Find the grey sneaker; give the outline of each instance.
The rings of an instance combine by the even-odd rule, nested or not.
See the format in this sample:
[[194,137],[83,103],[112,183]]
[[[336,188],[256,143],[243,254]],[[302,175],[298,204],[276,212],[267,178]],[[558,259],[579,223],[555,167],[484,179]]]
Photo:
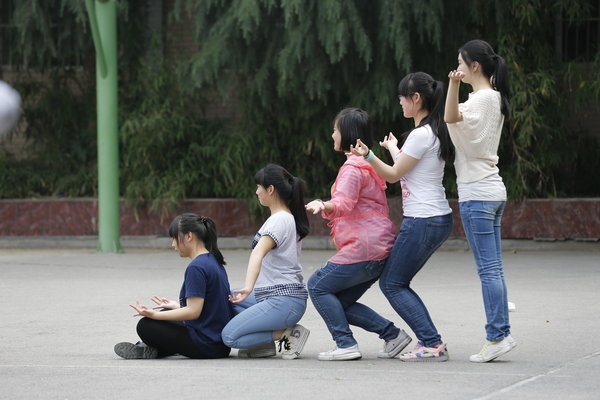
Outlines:
[[[481,351],[477,354],[471,355],[469,359],[471,362],[482,363],[491,361],[504,354],[508,352],[514,348],[509,341],[508,338],[504,338],[504,339],[498,342],[491,342],[489,341],[485,343]],[[516,347],[516,341],[515,344]]]
[[412,339],[404,330],[400,330],[396,338],[385,342],[382,349],[378,352],[378,358],[393,358],[397,356],[412,340]]
[[122,342],[114,345],[114,350],[117,355],[125,359],[154,359],[158,357],[158,350],[155,348],[147,346],[144,342],[139,342],[135,344],[127,342]]
[[359,349],[358,345],[356,345],[346,348],[339,348],[336,346],[333,350],[326,352],[322,352],[318,354],[318,359],[322,361],[339,361],[354,360],[361,359],[362,355]]
[[271,357],[276,355],[276,349],[274,341],[273,343],[265,345],[247,349],[238,349],[238,358],[262,358]]
[[287,328],[283,333],[281,338],[279,341],[279,351],[282,351],[282,359],[293,359],[298,358],[309,336],[310,331],[301,325],[298,324],[290,328]]

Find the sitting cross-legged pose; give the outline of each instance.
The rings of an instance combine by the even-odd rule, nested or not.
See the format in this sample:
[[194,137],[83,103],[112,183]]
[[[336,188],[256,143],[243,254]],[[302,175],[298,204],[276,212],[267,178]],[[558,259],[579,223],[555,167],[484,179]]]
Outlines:
[[186,257],[192,260],[186,268],[178,302],[156,295],[151,299],[157,306],[150,308],[138,302],[130,306],[137,311],[136,316],[142,316],[137,325],[137,332],[141,341],[135,344],[126,342],[117,343],[114,347],[115,353],[124,359],[140,359],[161,358],[174,355],[179,355],[196,359],[227,358],[231,349],[221,341],[221,331],[234,315],[234,310],[228,299],[230,289],[223,256],[217,246],[217,237],[216,226],[212,219],[188,213],[176,217],[170,225],[169,235],[172,239],[172,245],[181,257]]

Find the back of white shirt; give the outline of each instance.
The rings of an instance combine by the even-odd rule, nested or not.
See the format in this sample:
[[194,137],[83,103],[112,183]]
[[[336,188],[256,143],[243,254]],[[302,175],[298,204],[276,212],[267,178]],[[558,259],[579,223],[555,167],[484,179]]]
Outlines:
[[415,129],[409,134],[401,149],[402,153],[419,160],[415,167],[400,180],[403,198],[403,215],[407,217],[423,218],[446,215],[452,212],[445,195],[445,190],[442,183],[445,163],[438,155],[440,143],[429,125],[426,125]]

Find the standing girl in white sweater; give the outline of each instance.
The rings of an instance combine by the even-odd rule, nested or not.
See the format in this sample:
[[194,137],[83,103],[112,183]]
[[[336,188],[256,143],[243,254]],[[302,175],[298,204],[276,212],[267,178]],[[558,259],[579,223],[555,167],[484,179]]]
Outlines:
[[[449,72],[450,81],[446,101],[444,118],[456,151],[455,158],[460,214],[466,236],[473,253],[481,283],[487,323],[485,327],[487,341],[479,353],[470,357],[470,362],[489,362],[511,350],[517,345],[510,333],[507,292],[503,271],[501,241],[501,220],[507,198],[505,187],[499,173],[497,151],[504,121],[509,115],[509,99],[510,93],[505,60],[497,54],[487,42],[480,40],[471,40],[459,49],[457,69]],[[459,87],[461,81],[470,85],[473,90],[467,101],[459,104]]]

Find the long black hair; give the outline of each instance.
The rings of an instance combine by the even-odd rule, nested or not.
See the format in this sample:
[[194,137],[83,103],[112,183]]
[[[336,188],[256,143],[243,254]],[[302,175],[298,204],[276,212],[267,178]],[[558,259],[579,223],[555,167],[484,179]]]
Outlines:
[[492,85],[501,95],[501,112],[507,119],[510,113],[509,108],[509,100],[511,95],[509,85],[507,68],[505,60],[500,55],[496,54],[490,44],[482,40],[476,39],[465,43],[459,50],[460,55],[465,63],[470,66],[472,62],[477,62],[481,65],[483,74],[489,79]]
[[272,185],[290,210],[294,218],[296,227],[296,231],[301,240],[309,233],[309,223],[308,218],[304,204],[304,182],[299,178],[292,175],[284,168],[276,164],[269,164],[257,172],[254,177],[255,183],[260,185],[266,188]]
[[446,123],[444,121],[444,114],[445,100],[446,96],[443,82],[434,80],[429,74],[422,72],[415,72],[407,75],[401,80],[398,86],[398,95],[409,97],[415,93],[419,93],[423,101],[423,108],[428,111],[428,115],[420,121],[419,126],[430,125],[434,134],[438,137],[440,144],[438,156],[446,162],[452,161],[454,154],[454,147],[451,141]]
[[178,244],[180,237],[188,233],[194,233],[198,239],[202,241],[207,249],[217,260],[220,265],[224,266],[226,263],[222,254],[217,245],[217,234],[216,225],[213,220],[207,217],[199,216],[193,213],[184,213],[174,218],[169,228],[169,236],[174,239],[175,239]]

